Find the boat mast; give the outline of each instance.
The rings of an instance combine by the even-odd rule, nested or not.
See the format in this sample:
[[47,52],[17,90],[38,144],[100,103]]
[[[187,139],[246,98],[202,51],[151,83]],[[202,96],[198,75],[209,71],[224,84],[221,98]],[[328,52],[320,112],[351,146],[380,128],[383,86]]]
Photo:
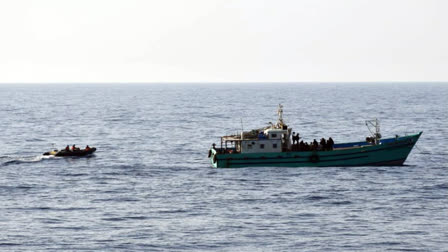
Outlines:
[[[379,121],[376,117],[375,120],[372,120],[366,121],[366,125],[371,133],[374,140],[375,145],[378,145],[380,142],[381,137],[382,137],[380,133],[380,126]],[[375,127],[375,133],[372,132],[369,126],[369,124]]]
[[380,132],[380,127],[379,122],[377,118],[375,118],[375,130],[376,130],[375,134],[375,138],[376,144],[378,144],[381,137]]
[[240,118],[241,120],[241,140],[243,140],[244,133],[243,122],[242,118]]
[[283,106],[280,104],[279,103],[277,114],[278,112],[278,118],[277,125],[275,125],[279,128],[283,128],[284,123],[283,120]]

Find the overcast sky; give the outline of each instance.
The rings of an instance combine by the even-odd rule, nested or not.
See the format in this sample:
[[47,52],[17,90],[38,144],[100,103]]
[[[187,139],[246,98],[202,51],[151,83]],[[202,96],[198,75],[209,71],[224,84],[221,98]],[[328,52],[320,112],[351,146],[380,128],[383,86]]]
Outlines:
[[0,0],[0,83],[47,82],[256,82],[359,81],[448,81],[448,1],[376,0],[290,0],[238,0],[72,0]]

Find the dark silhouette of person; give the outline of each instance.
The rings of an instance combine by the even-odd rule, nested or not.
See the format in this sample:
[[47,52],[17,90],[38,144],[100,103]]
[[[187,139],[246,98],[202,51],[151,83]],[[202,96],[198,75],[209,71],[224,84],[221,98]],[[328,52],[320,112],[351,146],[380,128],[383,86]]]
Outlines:
[[299,138],[300,140],[299,134],[298,132],[296,136],[294,131],[293,133],[293,137],[292,135],[293,143],[293,144],[297,144],[298,146],[299,142]]
[[332,138],[330,137],[327,143],[328,143],[328,146],[329,150],[333,150],[334,142]]
[[320,143],[320,147],[322,150],[326,150],[327,146],[327,143],[325,139],[323,138],[321,138]]
[[318,146],[318,141],[317,143],[316,139],[314,139],[312,144],[313,146],[313,150],[317,150]]
[[304,142],[302,141],[300,141],[299,146],[299,151],[303,151],[304,149]]

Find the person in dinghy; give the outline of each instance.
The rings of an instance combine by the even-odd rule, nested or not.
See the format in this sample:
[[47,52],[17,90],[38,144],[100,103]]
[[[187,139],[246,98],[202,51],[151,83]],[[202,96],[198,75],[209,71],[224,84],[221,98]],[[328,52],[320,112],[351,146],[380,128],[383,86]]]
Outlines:
[[96,148],[94,147],[90,147],[88,144],[85,149],[83,149],[77,148],[74,144],[71,149],[68,144],[64,149],[60,150],[55,149],[55,150],[48,152],[46,152],[42,155],[49,156],[65,157],[68,156],[74,156],[78,157],[85,156],[93,154],[96,150]]

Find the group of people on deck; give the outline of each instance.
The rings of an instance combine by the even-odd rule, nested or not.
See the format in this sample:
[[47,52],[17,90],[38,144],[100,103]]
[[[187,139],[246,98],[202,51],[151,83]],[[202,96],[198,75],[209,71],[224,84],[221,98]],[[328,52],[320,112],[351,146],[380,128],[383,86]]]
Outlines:
[[[68,144],[65,149],[67,151],[78,151],[81,149],[77,147],[76,147],[74,143],[73,146],[70,148]],[[87,145],[85,149],[85,151],[89,151],[91,148]]]
[[318,143],[316,139],[309,143],[303,141],[303,140],[299,142],[300,138],[299,133],[297,133],[293,132],[292,137],[293,142],[292,149],[294,151],[326,151],[333,150],[334,142],[332,138],[330,137],[327,141],[324,137]]

